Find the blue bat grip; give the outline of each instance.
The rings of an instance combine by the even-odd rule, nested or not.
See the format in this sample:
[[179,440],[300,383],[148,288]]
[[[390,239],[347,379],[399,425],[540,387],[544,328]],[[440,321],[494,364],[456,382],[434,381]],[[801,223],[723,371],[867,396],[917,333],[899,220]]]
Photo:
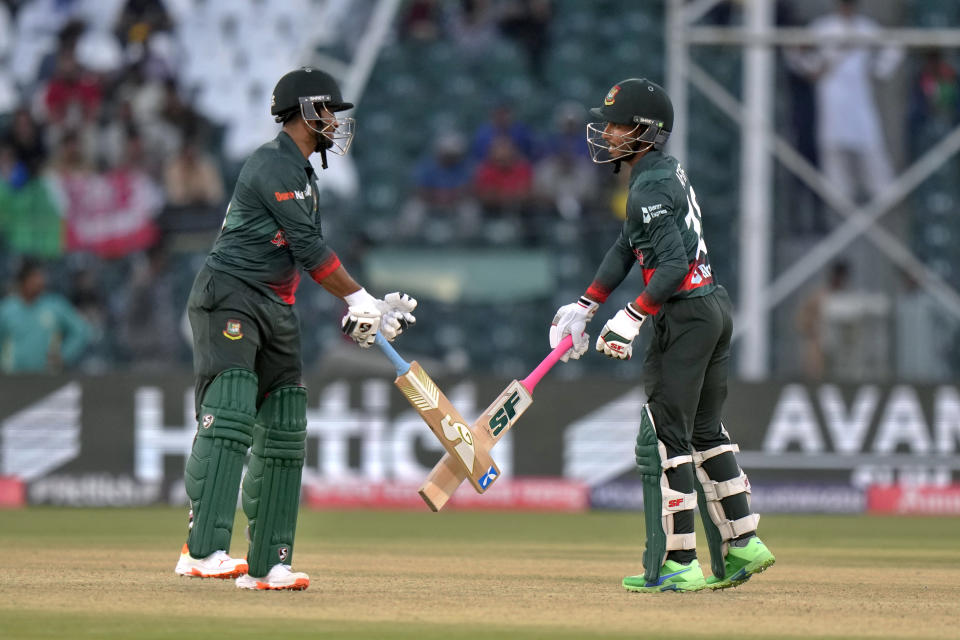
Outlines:
[[408,372],[410,368],[410,364],[402,358],[390,343],[378,332],[375,339],[376,344],[377,344],[395,367],[398,377],[402,376]]

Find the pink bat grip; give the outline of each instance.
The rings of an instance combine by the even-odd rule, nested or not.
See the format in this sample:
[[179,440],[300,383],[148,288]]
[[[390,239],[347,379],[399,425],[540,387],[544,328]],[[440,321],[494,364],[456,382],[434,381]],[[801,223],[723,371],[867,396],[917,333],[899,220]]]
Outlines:
[[550,370],[563,356],[568,350],[572,348],[573,340],[572,335],[568,335],[562,339],[558,345],[521,383],[528,392],[532,395],[535,387]]

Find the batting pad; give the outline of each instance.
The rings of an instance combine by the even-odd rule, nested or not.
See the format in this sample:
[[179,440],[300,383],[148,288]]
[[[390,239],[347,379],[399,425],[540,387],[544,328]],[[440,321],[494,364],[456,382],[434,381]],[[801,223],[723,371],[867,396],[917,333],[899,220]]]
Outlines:
[[636,462],[642,477],[645,521],[647,539],[643,559],[645,578],[648,582],[656,582],[659,578],[660,569],[666,559],[669,550],[696,550],[696,540],[694,531],[675,533],[675,513],[696,509],[698,494],[681,492],[671,488],[664,469],[691,470],[692,456],[666,457],[666,448],[657,437],[653,417],[648,405],[644,405],[635,450]]
[[[697,491],[700,498],[700,510],[711,558],[711,568],[715,577],[725,578],[725,560],[730,541],[739,536],[756,531],[759,520],[759,514],[749,512],[750,485],[746,475],[737,463],[734,454],[739,451],[739,446],[728,442],[704,451],[693,451],[693,459],[696,471]],[[721,464],[708,465],[714,469],[712,476],[703,462],[712,459]],[[732,497],[742,498],[746,508],[740,506],[740,500],[725,500]]]
[[199,412],[200,420],[190,456],[185,468],[185,486],[193,511],[193,518],[187,541],[190,554],[196,558],[203,558],[218,550],[229,551],[244,458],[252,440],[258,384],[258,378],[254,372],[244,369],[230,369],[219,374],[207,388]]
[[301,476],[305,454],[306,428],[306,390],[302,387],[284,387],[271,392],[262,405],[257,417],[249,466],[243,481],[242,505],[249,522],[248,527],[249,549],[247,557],[250,576],[263,578],[275,564],[292,564],[293,548],[300,497]]

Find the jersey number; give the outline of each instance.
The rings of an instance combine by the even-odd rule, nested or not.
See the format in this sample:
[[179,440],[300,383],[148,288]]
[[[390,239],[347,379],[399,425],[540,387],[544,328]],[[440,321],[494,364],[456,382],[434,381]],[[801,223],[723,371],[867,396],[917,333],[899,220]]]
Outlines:
[[695,259],[707,254],[707,247],[703,238],[701,210],[697,202],[696,196],[692,186],[688,185],[687,189],[688,211],[685,220],[687,227],[696,233],[698,240],[697,250]]

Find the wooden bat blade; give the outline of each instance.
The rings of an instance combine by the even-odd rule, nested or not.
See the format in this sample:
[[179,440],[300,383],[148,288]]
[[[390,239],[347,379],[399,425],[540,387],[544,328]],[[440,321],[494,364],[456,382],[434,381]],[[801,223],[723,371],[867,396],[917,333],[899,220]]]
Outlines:
[[[513,425],[532,404],[533,390],[539,382],[572,346],[573,336],[567,335],[523,381],[513,380],[470,428],[484,447],[489,451],[493,446]],[[467,476],[464,468],[447,452],[431,471],[418,493],[433,511],[439,511],[446,503]]]
[[454,466],[463,472],[478,493],[483,493],[501,474],[490,453],[491,437],[470,427],[448,399],[417,362],[413,361],[406,373],[396,378],[395,384],[417,411],[444,447]]
[[[499,441],[520,417],[533,403],[532,394],[517,380],[513,380],[501,393],[497,398],[478,418],[471,427],[477,438],[488,450]],[[432,470],[419,490],[420,496],[433,511],[440,511],[467,476],[458,462],[447,452]]]

